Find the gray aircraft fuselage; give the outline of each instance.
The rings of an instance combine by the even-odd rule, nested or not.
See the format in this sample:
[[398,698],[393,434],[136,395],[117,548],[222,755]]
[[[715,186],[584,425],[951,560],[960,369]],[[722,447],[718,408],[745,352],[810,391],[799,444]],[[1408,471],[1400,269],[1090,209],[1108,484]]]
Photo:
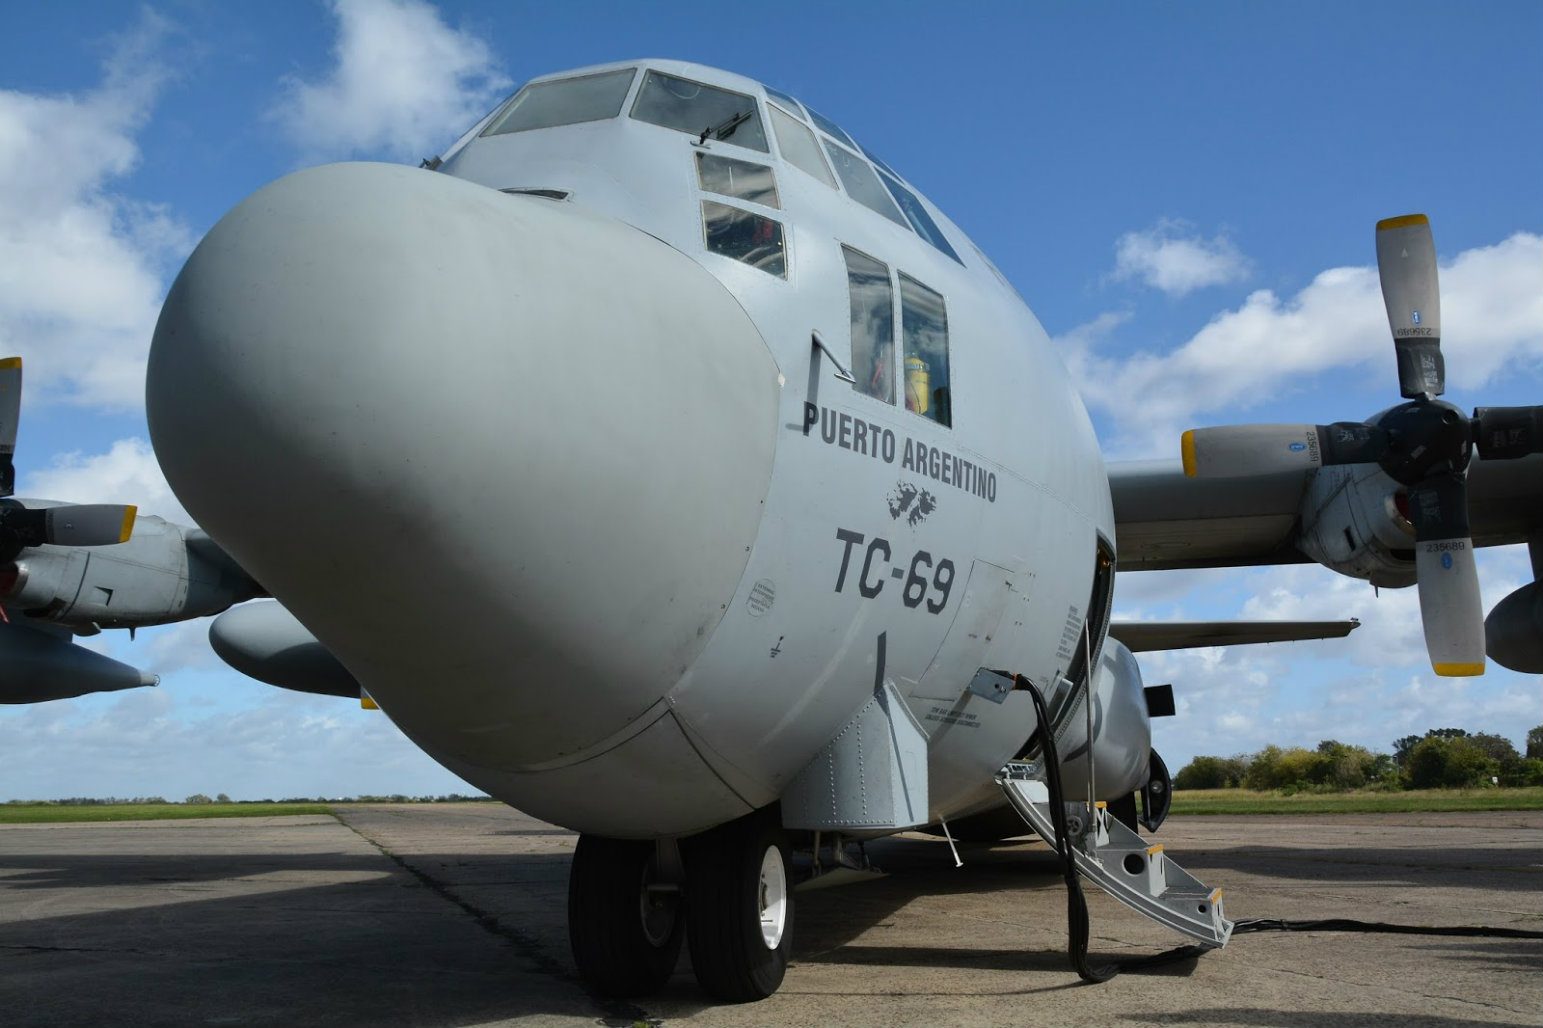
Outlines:
[[[1043,328],[976,247],[934,207],[897,181],[957,260],[869,191],[884,172],[834,129],[748,79],[695,65],[641,60],[550,77],[586,80],[571,109],[605,116],[499,132],[499,110],[455,147],[436,171],[358,162],[299,171],[256,192],[223,218],[196,249],[169,294],[150,355],[146,402],[156,454],[187,511],[331,651],[408,736],[451,771],[526,812],[588,833],[643,837],[690,833],[774,802],[875,692],[875,677],[893,687],[927,736],[928,817],[954,817],[1000,801],[991,775],[1024,747],[1036,721],[1026,693],[995,702],[966,688],[981,667],[1021,674],[1060,696],[1062,752],[1076,748],[1085,712],[1060,686],[1079,652],[1102,644],[1106,611],[1089,609],[1101,547],[1111,557],[1115,530],[1105,469],[1088,416]],[[1148,740],[1142,726],[1098,759],[1100,792],[1114,796],[1145,780]],[[698,111],[704,86],[753,100],[749,121],[665,124]]]

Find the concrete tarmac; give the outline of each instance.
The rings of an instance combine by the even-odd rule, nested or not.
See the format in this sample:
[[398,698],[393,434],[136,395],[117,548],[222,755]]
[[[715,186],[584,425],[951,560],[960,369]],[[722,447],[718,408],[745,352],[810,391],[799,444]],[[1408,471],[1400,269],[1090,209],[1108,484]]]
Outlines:
[[[1323,932],[1241,934],[1221,952],[1083,987],[1066,962],[1066,895],[1047,846],[1028,843],[962,847],[965,866],[956,870],[943,841],[909,835],[872,844],[869,853],[888,878],[797,895],[795,960],[778,995],[755,1005],[715,1006],[699,992],[685,962],[660,994],[630,1005],[594,999],[579,986],[569,954],[565,921],[567,870],[575,836],[496,804],[339,806],[338,816],[0,827],[0,1024],[10,1028],[73,1025],[1068,1025],[1543,1025],[1543,941]],[[1417,925],[1477,925],[1543,930],[1543,812],[1439,814],[1173,818],[1158,835],[1170,855],[1209,885],[1222,886],[1230,918],[1349,918]],[[1184,942],[1088,887],[1095,957],[1153,954]]]

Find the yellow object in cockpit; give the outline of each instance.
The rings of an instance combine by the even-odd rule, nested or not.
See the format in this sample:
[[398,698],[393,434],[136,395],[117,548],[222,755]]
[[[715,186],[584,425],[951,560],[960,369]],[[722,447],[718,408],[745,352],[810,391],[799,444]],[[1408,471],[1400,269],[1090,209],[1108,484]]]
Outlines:
[[904,363],[906,390],[906,409],[925,415],[929,408],[930,386],[930,376],[928,364],[922,358],[912,356],[905,359]]

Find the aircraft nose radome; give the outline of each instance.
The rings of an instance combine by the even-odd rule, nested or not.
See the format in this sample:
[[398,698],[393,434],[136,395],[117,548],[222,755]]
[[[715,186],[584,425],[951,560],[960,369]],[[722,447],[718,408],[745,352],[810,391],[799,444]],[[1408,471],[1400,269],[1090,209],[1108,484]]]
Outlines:
[[616,733],[662,696],[705,644],[740,580],[759,522],[775,443],[778,371],[759,333],[730,293],[684,254],[625,224],[564,203],[501,193],[431,172],[388,165],[336,164],[295,173],[253,194],[211,229],[172,286],[156,330],[147,375],[147,409],[154,447],[173,489],[195,518],[334,652],[411,737],[437,755],[509,771],[561,760]]

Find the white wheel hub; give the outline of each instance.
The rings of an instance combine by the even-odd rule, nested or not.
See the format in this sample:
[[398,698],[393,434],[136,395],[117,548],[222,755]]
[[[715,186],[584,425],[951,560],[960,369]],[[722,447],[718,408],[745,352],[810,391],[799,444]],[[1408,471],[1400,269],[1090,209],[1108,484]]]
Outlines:
[[759,875],[758,894],[759,921],[762,939],[768,950],[775,950],[782,940],[785,931],[788,906],[788,894],[787,877],[781,850],[777,845],[768,845],[764,851]]

